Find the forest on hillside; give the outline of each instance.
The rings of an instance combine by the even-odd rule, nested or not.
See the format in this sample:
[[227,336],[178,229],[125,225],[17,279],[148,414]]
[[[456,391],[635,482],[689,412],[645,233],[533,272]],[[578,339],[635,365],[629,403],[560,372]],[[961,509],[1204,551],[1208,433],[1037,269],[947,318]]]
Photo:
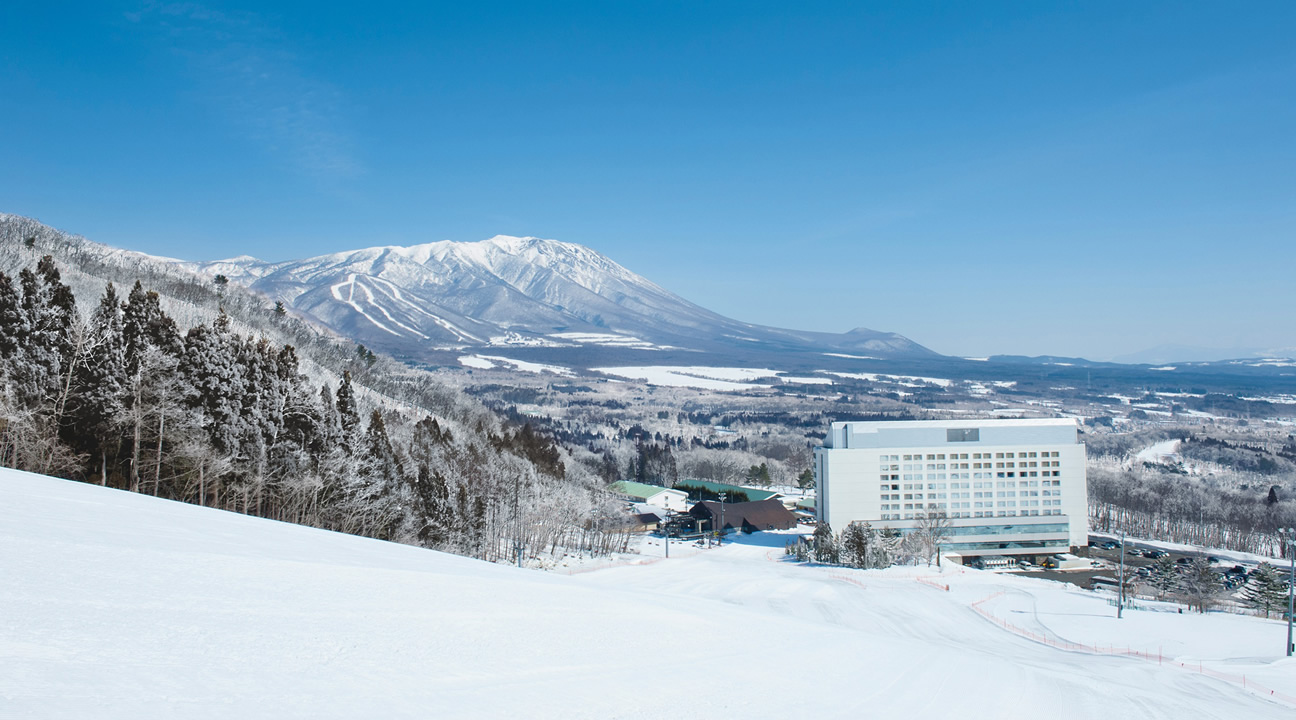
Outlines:
[[452,390],[395,367],[374,368],[381,360],[361,347],[345,359],[318,357],[306,364],[294,346],[236,331],[229,315],[220,308],[212,322],[181,328],[164,308],[161,296],[138,282],[122,293],[109,281],[93,303],[82,305],[48,254],[13,277],[0,271],[0,465],[255,515],[497,560],[567,552],[603,553],[623,546],[627,536],[619,514],[609,507],[596,478],[549,437],[526,425],[512,425]]

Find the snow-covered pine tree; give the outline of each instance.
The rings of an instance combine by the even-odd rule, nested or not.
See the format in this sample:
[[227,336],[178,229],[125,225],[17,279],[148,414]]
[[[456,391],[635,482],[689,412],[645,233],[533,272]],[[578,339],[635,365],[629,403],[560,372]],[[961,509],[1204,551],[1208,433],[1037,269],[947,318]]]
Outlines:
[[343,372],[342,379],[336,392],[335,406],[340,425],[342,444],[347,451],[353,453],[358,448],[360,421],[350,370]]
[[1154,588],[1159,599],[1164,599],[1179,583],[1179,574],[1176,562],[1167,555],[1153,563],[1148,583]]
[[123,343],[121,306],[112,283],[108,283],[99,304],[91,317],[86,344],[89,351],[73,370],[73,382],[67,405],[65,426],[69,441],[77,451],[91,452],[96,457],[100,484],[107,485],[110,461],[115,463],[121,443],[121,432],[125,426],[126,372],[125,348]]
[[817,526],[813,536],[814,546],[814,558],[817,562],[835,564],[840,563],[840,550],[837,544],[835,536],[829,524],[824,523]]
[[141,355],[147,347],[154,347],[174,357],[179,357],[183,350],[181,336],[174,321],[162,310],[158,293],[145,290],[137,279],[123,307],[122,329],[127,365],[127,372],[133,374],[138,370]]
[[1219,594],[1222,585],[1219,577],[1204,558],[1197,558],[1189,566],[1182,578],[1182,584],[1184,597],[1190,609],[1196,609],[1204,614],[1214,603]]
[[868,568],[871,554],[872,527],[866,523],[850,523],[841,534],[840,541],[840,552],[842,561],[846,564],[856,568]]
[[14,356],[25,343],[30,330],[26,316],[22,309],[22,301],[10,277],[0,271],[0,360],[6,360]]
[[1262,563],[1241,591],[1242,596],[1249,604],[1265,613],[1265,618],[1269,617],[1271,612],[1280,611],[1285,607],[1287,598],[1287,585],[1282,578],[1282,574],[1267,563]]
[[[230,331],[228,317],[221,313],[212,326],[198,325],[190,329],[184,341],[184,353],[179,364],[179,372],[184,384],[185,404],[198,415],[195,419],[205,431],[216,457],[240,459],[243,420],[241,416],[243,391],[242,369],[238,366],[235,345],[237,340]],[[225,482],[214,488],[215,499],[224,501],[227,508],[232,500],[225,491]]]

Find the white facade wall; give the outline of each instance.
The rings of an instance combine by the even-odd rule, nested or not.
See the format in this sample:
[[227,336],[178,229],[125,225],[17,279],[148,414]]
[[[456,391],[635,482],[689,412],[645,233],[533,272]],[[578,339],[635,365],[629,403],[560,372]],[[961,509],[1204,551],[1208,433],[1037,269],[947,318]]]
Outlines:
[[646,503],[668,510],[676,512],[687,512],[690,506],[687,493],[681,491],[670,489],[665,489],[660,492],[646,499]]
[[1087,489],[1084,446],[1078,441],[1077,424],[1070,419],[988,420],[860,422],[833,423],[824,446],[816,449],[814,467],[818,489],[817,518],[839,531],[852,522],[867,521],[876,527],[913,528],[924,513],[941,512],[951,519],[950,550],[965,556],[1027,554],[1058,551],[1087,544]]

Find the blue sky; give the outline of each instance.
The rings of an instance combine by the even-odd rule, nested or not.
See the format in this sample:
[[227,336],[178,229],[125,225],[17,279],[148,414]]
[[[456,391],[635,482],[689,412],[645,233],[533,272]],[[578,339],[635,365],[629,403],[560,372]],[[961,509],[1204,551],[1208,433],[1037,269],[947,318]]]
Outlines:
[[0,47],[0,211],[23,214],[112,245],[194,260],[249,254],[273,261],[371,245],[532,235],[586,244],[692,301],[744,321],[829,332],[861,326],[897,332],[950,355],[1055,354],[1105,359],[1163,344],[1213,348],[1296,348],[1296,42],[1296,3],[1274,3],[785,3],[118,3],[17,2],[0,7],[6,40]]

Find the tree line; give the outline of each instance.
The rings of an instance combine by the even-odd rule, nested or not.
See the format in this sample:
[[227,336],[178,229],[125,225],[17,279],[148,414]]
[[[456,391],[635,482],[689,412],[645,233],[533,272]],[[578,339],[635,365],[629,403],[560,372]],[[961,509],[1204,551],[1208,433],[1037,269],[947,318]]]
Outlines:
[[[265,517],[499,560],[563,551],[607,552],[624,546],[627,531],[599,495],[587,471],[570,472],[562,448],[530,427],[505,426],[483,410],[473,418],[436,416],[430,409],[456,405],[443,388],[394,377],[375,377],[361,386],[348,370],[312,382],[294,346],[236,332],[223,309],[214,320],[182,330],[164,310],[161,297],[138,282],[122,297],[110,282],[93,308],[81,313],[52,256],[12,277],[0,271],[0,465]],[[395,389],[401,397],[427,401],[420,406],[387,401]]]

